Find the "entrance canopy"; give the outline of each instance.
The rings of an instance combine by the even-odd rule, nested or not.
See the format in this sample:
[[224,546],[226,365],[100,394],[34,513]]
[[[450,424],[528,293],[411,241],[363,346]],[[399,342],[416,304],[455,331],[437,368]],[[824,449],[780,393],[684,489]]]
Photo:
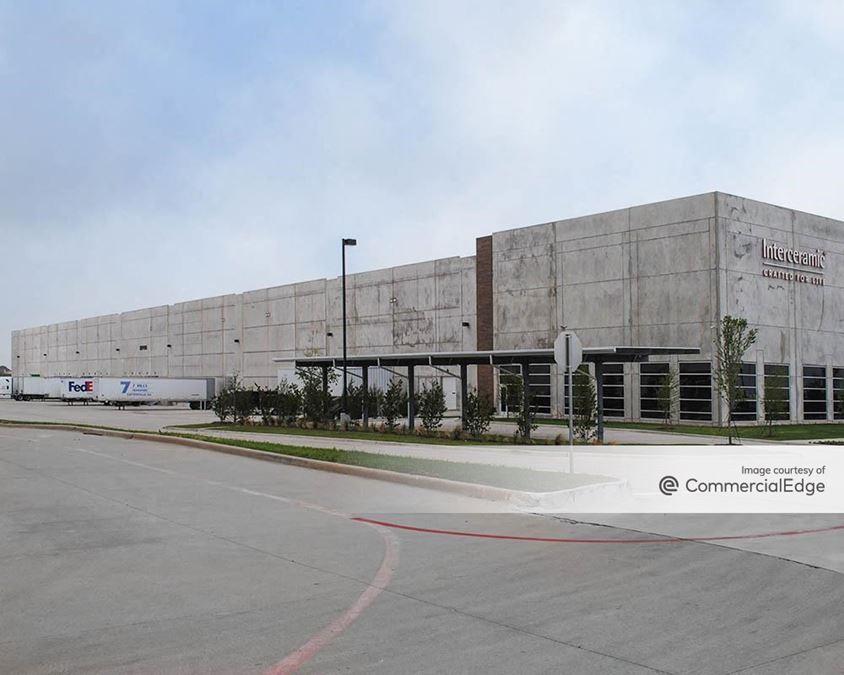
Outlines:
[[[525,383],[523,389],[525,398],[524,405],[529,405],[529,388],[527,384],[528,366],[534,364],[554,364],[555,360],[553,347],[541,349],[489,350],[458,352],[427,352],[361,355],[348,356],[345,360],[345,367],[362,367],[363,387],[368,389],[368,367],[407,367],[409,401],[408,406],[408,426],[413,430],[415,422],[414,397],[414,368],[428,366],[438,368],[459,365],[461,385],[461,411],[466,411],[467,391],[467,366],[520,366]],[[610,363],[648,361],[650,356],[685,355],[700,354],[700,348],[678,347],[630,346],[584,347],[582,360],[594,363],[597,395],[597,438],[602,443],[604,434],[603,395],[603,364]],[[290,364],[296,367],[318,367],[323,369],[323,383],[327,391],[327,371],[332,368],[344,368],[343,356],[310,356],[289,358],[282,357],[274,358],[273,362]],[[364,406],[364,424],[368,423],[368,412]]]

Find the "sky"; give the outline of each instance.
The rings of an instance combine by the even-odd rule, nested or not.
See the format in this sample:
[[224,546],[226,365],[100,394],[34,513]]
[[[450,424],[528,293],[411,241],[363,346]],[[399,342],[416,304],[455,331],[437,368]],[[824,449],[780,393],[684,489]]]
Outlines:
[[477,235],[717,189],[844,220],[841,160],[844,155],[844,1],[583,1],[418,0],[352,1],[73,0],[0,0],[0,244],[5,281],[0,292],[0,365],[10,362],[10,333],[14,329],[337,275],[341,237],[358,238],[347,259],[351,272],[455,255],[473,255]]

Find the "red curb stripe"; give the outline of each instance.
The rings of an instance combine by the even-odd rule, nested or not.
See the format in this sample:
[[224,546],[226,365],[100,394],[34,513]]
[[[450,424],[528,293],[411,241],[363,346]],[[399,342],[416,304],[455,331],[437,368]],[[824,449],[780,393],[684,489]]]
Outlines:
[[[347,630],[352,623],[369,607],[389,584],[399,561],[399,548],[398,541],[391,531],[376,527],[384,541],[385,549],[381,565],[366,589],[346,611],[327,625],[296,650],[266,671],[265,675],[290,675],[297,671],[331,641]],[[373,524],[359,521],[368,525]]]
[[659,538],[617,539],[536,537],[529,536],[509,535],[419,527],[359,517],[355,517],[353,520],[389,528],[424,533],[463,537],[513,541],[552,543],[591,544],[659,544],[693,542],[703,542],[741,540],[793,536],[844,530],[844,524],[821,528],[785,531],[744,535],[733,535],[702,537],[675,537],[667,536]]

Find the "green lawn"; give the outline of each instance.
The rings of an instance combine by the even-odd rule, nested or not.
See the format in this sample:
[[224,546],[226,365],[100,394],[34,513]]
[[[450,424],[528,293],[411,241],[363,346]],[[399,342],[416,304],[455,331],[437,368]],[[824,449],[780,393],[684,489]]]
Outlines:
[[[800,424],[774,425],[770,437],[766,427],[761,425],[739,427],[739,436],[743,438],[778,441],[795,440],[808,440],[844,438],[844,421],[836,423]],[[604,425],[608,428],[639,430],[724,437],[728,436],[727,428],[714,426],[686,424],[679,424],[668,427],[660,423],[618,422],[607,420]],[[563,430],[567,429],[567,420],[539,418],[534,421],[539,425],[559,426]],[[513,422],[512,419],[501,417],[495,419],[500,422]]]
[[292,456],[342,464],[388,470],[403,473],[426,476],[532,492],[546,492],[572,488],[581,485],[612,480],[606,477],[581,474],[571,474],[517,468],[397,456],[374,453],[333,449],[310,448],[277,444],[266,442],[205,436],[197,434],[185,434],[165,433],[164,435],[201,440],[226,445],[260,450]]
[[[825,423],[820,424],[804,424],[774,425],[770,437],[765,426],[739,426],[739,436],[743,438],[778,441],[793,440],[811,440],[833,438],[844,438],[844,423]],[[710,426],[682,424],[668,427],[659,423],[633,423],[613,422],[607,424],[607,427],[636,430],[641,430],[726,437],[728,433],[727,428]]]
[[[513,437],[508,435],[496,436],[485,435],[482,439],[466,439],[458,440],[436,436],[429,436],[421,433],[409,434],[354,430],[344,431],[340,429],[304,429],[296,427],[224,424],[218,423],[206,424],[178,425],[169,428],[176,429],[209,429],[240,432],[325,437],[390,442],[433,444],[448,445],[513,444]],[[532,439],[532,444],[541,445],[553,444],[553,441],[545,439]]]

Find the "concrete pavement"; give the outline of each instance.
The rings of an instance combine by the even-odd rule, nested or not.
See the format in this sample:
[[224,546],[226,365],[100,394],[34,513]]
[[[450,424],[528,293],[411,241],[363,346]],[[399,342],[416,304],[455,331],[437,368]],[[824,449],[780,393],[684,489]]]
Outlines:
[[[495,505],[416,488],[295,468],[183,447],[46,430],[1,429],[0,434],[0,673],[263,673],[286,658],[302,672],[431,673],[472,672],[613,674],[670,673],[833,674],[844,659],[843,583],[841,573],[791,561],[797,553],[826,563],[842,553],[842,531],[764,540],[739,540],[726,545],[701,542],[625,543],[642,537],[636,528],[708,531],[709,535],[837,524],[839,516],[710,517],[705,522],[678,515],[649,523],[596,524],[504,512]],[[373,527],[348,518],[358,514],[415,527],[506,535],[613,540],[610,544],[571,544],[487,539]]]

